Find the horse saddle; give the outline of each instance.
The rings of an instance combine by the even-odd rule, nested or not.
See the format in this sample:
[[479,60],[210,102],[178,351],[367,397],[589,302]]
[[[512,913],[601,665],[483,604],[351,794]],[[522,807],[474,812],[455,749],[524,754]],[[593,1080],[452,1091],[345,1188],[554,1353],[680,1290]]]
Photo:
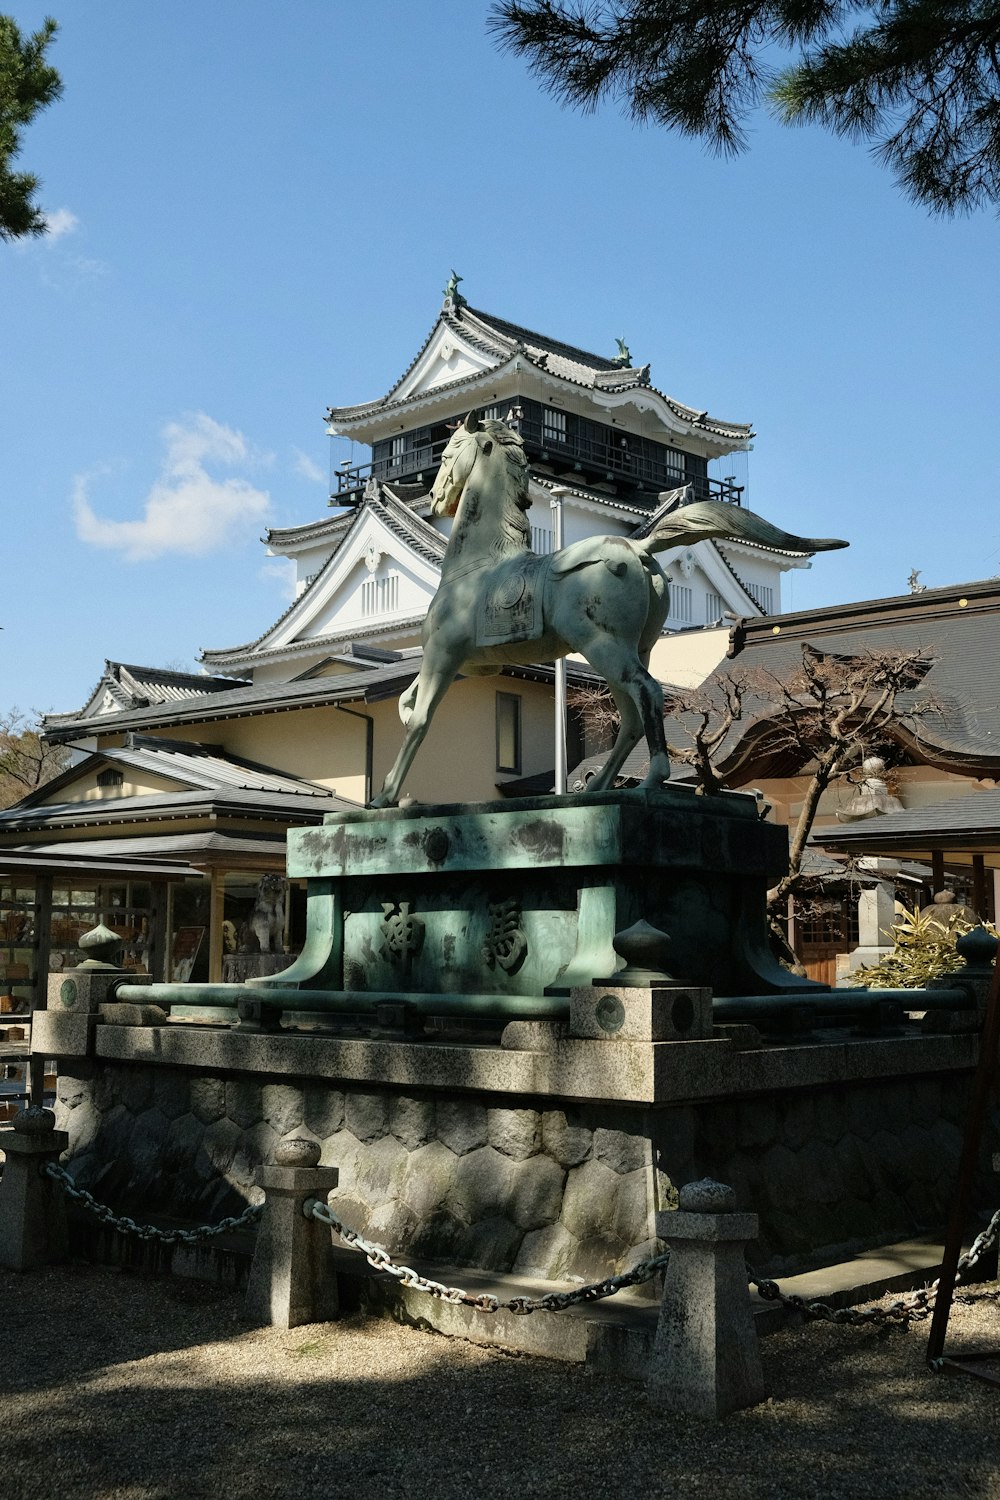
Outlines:
[[542,603],[545,579],[549,570],[550,558],[527,553],[490,570],[485,586],[477,602],[475,643],[476,647],[492,647],[539,639],[543,629]]

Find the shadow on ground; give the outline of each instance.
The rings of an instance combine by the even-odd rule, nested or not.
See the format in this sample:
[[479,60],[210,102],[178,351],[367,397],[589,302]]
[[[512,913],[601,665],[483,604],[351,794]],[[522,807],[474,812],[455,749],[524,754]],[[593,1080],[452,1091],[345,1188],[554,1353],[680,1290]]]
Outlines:
[[[924,1367],[927,1324],[859,1331],[817,1324],[775,1335],[761,1344],[770,1402],[719,1424],[669,1416],[648,1408],[642,1387],[588,1374],[585,1369],[514,1355],[358,1317],[291,1331],[247,1329],[238,1295],[210,1286],[75,1265],[20,1277],[0,1272],[0,1323],[4,1336],[0,1446],[5,1492],[22,1500],[85,1496],[89,1500],[185,1500],[189,1497],[405,1497],[411,1499],[538,1497],[721,1495],[766,1499],[1000,1496],[1000,1391],[977,1382],[931,1376]],[[1000,1345],[1000,1316],[994,1288],[955,1313],[957,1342],[991,1330]]]

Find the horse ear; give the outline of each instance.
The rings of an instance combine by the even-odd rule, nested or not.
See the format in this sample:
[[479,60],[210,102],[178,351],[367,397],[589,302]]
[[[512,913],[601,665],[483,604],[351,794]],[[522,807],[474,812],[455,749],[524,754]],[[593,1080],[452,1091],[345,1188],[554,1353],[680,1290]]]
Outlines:
[[471,433],[481,430],[481,413],[480,409],[473,409],[468,414],[465,420],[464,425],[465,429]]

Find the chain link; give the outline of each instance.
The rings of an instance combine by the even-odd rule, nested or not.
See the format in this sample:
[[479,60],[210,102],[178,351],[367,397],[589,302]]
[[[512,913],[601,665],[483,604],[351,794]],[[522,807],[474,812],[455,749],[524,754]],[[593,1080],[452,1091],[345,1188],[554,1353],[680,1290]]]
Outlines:
[[528,1314],[538,1311],[560,1311],[570,1307],[607,1298],[626,1288],[641,1284],[649,1280],[666,1265],[669,1256],[665,1253],[640,1262],[628,1272],[567,1292],[551,1292],[537,1298],[520,1296],[502,1300],[489,1293],[475,1294],[425,1277],[409,1266],[396,1264],[384,1247],[368,1240],[342,1222],[327,1204],[310,1198],[302,1207],[305,1215],[327,1225],[347,1244],[364,1254],[369,1264],[387,1273],[402,1283],[448,1303],[463,1305],[491,1313],[507,1310],[517,1314]]
[[[805,1318],[813,1320],[821,1319],[833,1323],[859,1326],[897,1321],[904,1322],[925,1320],[930,1314],[936,1301],[939,1280],[894,1301],[887,1306],[873,1306],[865,1308],[835,1308],[819,1300],[808,1300],[795,1294],[785,1294],[773,1280],[755,1278],[751,1273],[748,1281],[765,1301],[778,1301],[801,1312]],[[977,1236],[968,1252],[962,1255],[957,1265],[957,1279],[970,1269],[995,1245],[1000,1234],[1000,1210],[998,1210],[983,1231]]]
[[[639,1262],[632,1270],[569,1292],[551,1292],[539,1298],[516,1297],[502,1300],[490,1294],[473,1294],[425,1277],[409,1266],[394,1263],[388,1250],[345,1225],[326,1204],[310,1198],[303,1206],[304,1215],[327,1225],[347,1244],[364,1254],[369,1264],[409,1286],[444,1301],[494,1313],[504,1309],[524,1315],[536,1311],[560,1311],[573,1306],[607,1298],[628,1287],[644,1283],[666,1266],[670,1252]],[[885,1307],[835,1308],[827,1303],[783,1292],[775,1281],[756,1277],[748,1270],[748,1282],[766,1301],[779,1301],[803,1314],[805,1318],[852,1326],[926,1319],[933,1307],[939,1282],[920,1288]],[[1000,1235],[1000,1209],[958,1262],[958,1275],[971,1268],[995,1243]]]
[[100,1203],[85,1189],[78,1187],[70,1174],[56,1163],[48,1163],[43,1169],[45,1174],[61,1185],[69,1198],[80,1205],[101,1222],[145,1242],[153,1241],[166,1245],[194,1246],[216,1236],[251,1225],[259,1219],[263,1210],[263,1204],[251,1204],[238,1216],[225,1217],[218,1224],[200,1226],[194,1229],[181,1228],[173,1230],[164,1230],[151,1225],[139,1225],[128,1216],[116,1214],[108,1205]]
[[[645,1283],[668,1264],[669,1251],[639,1262],[629,1271],[567,1292],[551,1292],[537,1298],[518,1296],[503,1300],[489,1293],[474,1294],[424,1276],[411,1267],[394,1262],[389,1251],[343,1223],[326,1203],[308,1198],[302,1207],[304,1215],[330,1227],[344,1243],[364,1254],[368,1263],[406,1285],[450,1304],[463,1305],[494,1314],[504,1309],[522,1315],[540,1311],[557,1311],[608,1298],[627,1288]],[[855,1326],[926,1319],[933,1309],[939,1284],[938,1280],[884,1306],[834,1308],[826,1302],[783,1292],[775,1280],[756,1277],[748,1267],[748,1282],[765,1301],[777,1301],[800,1312],[806,1319]],[[238,1216],[226,1217],[217,1224],[188,1229],[164,1230],[151,1225],[141,1225],[96,1200],[88,1191],[77,1186],[70,1174],[56,1163],[48,1163],[42,1171],[61,1185],[69,1197],[100,1221],[143,1241],[194,1246],[216,1236],[255,1224],[263,1213],[263,1204],[251,1204]],[[1000,1239],[1000,1208],[958,1263],[957,1278],[974,1266]]]

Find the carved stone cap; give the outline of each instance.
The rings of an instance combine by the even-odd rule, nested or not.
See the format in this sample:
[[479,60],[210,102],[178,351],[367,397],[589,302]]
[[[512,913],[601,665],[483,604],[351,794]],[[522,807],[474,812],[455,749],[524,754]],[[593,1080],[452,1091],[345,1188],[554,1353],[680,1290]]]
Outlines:
[[737,1208],[737,1196],[734,1188],[711,1179],[707,1178],[680,1188],[678,1196],[678,1208],[683,1211],[697,1213],[734,1213]]
[[77,945],[83,954],[83,959],[77,968],[109,970],[118,968],[124,943],[119,935],[102,923],[80,937]]
[[55,1128],[55,1116],[52,1110],[37,1105],[28,1107],[18,1112],[13,1121],[13,1129],[20,1134],[33,1135],[37,1136],[51,1134]]
[[321,1147],[319,1143],[310,1139],[298,1138],[280,1141],[275,1148],[274,1159],[276,1165],[294,1167],[316,1167],[320,1161]]

